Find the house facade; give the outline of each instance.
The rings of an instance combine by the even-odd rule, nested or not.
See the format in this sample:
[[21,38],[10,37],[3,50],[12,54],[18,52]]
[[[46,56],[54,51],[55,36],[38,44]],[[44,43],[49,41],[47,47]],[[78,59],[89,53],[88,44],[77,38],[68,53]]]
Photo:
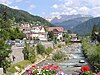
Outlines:
[[32,28],[30,24],[21,24],[21,31],[26,34],[29,33],[30,33],[31,28]]
[[38,39],[43,41],[47,41],[47,33],[44,27],[42,26],[34,26],[33,28],[32,26],[31,33],[30,37],[33,39]]
[[78,43],[82,41],[78,38],[77,34],[71,33],[73,34],[69,34],[71,39],[71,43],[72,42]]
[[45,41],[47,40],[47,33],[44,27],[42,26],[37,26],[39,25],[34,26],[33,24],[33,26],[29,24],[21,24],[21,30],[26,36],[26,38],[32,40],[33,39],[37,39]]
[[60,40],[63,39],[63,35],[64,29],[63,27],[48,27],[48,32],[52,31],[53,33],[54,31],[54,34],[57,38],[58,39]]

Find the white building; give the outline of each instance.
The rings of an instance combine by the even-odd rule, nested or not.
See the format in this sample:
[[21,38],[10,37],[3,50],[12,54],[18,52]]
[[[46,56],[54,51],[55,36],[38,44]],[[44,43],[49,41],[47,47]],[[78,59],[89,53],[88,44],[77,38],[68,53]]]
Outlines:
[[31,32],[31,33],[30,37],[35,39],[39,38],[38,39],[43,41],[47,41],[47,33],[44,27],[42,26],[34,26],[36,27],[32,27]]

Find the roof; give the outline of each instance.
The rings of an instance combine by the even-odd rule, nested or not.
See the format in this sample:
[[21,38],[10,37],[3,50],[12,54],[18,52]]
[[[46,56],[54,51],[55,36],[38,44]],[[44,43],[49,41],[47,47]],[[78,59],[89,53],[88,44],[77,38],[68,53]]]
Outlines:
[[56,29],[57,30],[60,32],[64,32],[64,28],[62,27],[48,27],[48,31],[52,31]]

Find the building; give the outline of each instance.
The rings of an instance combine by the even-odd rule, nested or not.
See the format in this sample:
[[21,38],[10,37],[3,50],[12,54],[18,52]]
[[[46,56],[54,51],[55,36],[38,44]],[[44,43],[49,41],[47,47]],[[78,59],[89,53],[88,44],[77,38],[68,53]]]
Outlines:
[[47,40],[47,33],[44,27],[42,26],[37,26],[39,25],[33,26],[31,25],[33,24],[21,24],[21,30],[26,36],[26,38],[31,40],[32,39],[37,39],[45,41]]
[[38,39],[43,41],[47,41],[47,33],[44,27],[42,26],[34,26],[33,28],[32,26],[30,37],[33,39]]
[[64,28],[62,27],[48,27],[48,32],[50,32],[50,31],[54,32],[54,34],[57,38],[57,39],[61,40],[63,37]]
[[29,33],[30,33],[31,28],[32,28],[30,24],[21,24],[21,31],[26,34]]
[[77,34],[71,33],[73,34],[69,34],[71,39],[71,43],[72,42],[78,43],[82,41],[78,38]]

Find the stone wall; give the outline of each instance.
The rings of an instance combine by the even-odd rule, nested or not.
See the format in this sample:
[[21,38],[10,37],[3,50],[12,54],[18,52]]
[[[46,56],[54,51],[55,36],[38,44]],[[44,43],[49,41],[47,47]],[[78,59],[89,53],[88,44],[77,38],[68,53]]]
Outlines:
[[54,48],[53,42],[41,42],[42,45],[47,49],[49,47]]
[[[24,60],[24,56],[22,52],[23,48],[24,47],[20,47],[12,46],[11,50],[12,48],[12,53],[10,54],[10,58],[13,64],[17,63]],[[13,61],[13,55],[15,57]]]

